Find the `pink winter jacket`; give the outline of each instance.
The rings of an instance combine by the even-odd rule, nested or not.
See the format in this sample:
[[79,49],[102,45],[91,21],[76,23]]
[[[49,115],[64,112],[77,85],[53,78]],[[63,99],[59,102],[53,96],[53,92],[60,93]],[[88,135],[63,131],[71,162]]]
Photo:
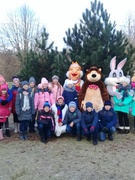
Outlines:
[[[9,102],[5,105],[1,105],[1,102],[0,105],[0,122],[5,122],[7,117],[9,117],[11,113],[12,103],[12,101]],[[2,95],[1,94],[0,99],[5,100],[6,100],[7,96],[6,95]]]
[[34,100],[35,109],[40,110],[44,109],[43,108],[44,103],[47,101],[48,101],[50,105],[53,105],[55,102],[53,96],[53,94],[48,92],[41,92],[41,90],[39,90],[39,91],[35,93]]
[[61,86],[55,85],[53,85],[52,90],[51,88],[55,102],[56,103],[58,97],[61,96],[62,96],[63,91],[63,87],[60,85]]

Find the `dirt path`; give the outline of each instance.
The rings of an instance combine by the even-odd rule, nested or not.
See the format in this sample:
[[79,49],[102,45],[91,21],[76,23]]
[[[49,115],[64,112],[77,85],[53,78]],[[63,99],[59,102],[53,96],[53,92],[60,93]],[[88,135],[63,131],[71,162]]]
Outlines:
[[70,180],[123,180],[135,180],[135,129],[130,134],[124,135],[115,134],[115,137],[113,143],[107,140],[104,142],[99,142],[97,146],[93,146],[92,142],[88,142],[85,138],[81,142],[77,142],[76,139],[65,136],[59,138],[55,138],[47,144],[42,144],[39,140],[38,134],[32,135],[30,136],[29,140],[23,142],[18,139],[18,135],[12,134],[12,138],[6,138],[2,141],[0,141],[0,180]]

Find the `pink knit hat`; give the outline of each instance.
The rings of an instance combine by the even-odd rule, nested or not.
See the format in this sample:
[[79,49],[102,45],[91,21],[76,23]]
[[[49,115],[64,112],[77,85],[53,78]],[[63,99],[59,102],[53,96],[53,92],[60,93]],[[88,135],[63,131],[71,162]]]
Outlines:
[[57,101],[60,99],[63,99],[64,102],[64,97],[62,96],[58,96]]
[[1,75],[0,76],[0,81],[4,82],[5,83],[6,82],[4,77]]
[[41,80],[41,84],[46,84],[44,83],[48,84],[48,80],[47,79],[43,77]]
[[1,86],[1,90],[8,90],[8,85],[6,84],[2,84]]

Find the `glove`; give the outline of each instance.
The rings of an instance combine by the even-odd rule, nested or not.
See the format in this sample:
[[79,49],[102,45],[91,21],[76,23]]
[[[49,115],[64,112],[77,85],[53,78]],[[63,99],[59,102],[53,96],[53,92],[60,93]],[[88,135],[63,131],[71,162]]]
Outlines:
[[103,127],[102,131],[104,132],[108,132],[108,128],[107,127]]
[[88,129],[86,127],[84,130],[86,134],[89,134]]
[[93,133],[95,129],[95,126],[91,126],[90,129],[90,133]]
[[3,106],[7,104],[9,102],[6,100],[2,100],[1,105]]
[[119,102],[118,104],[119,106],[123,106],[125,104],[123,102]]

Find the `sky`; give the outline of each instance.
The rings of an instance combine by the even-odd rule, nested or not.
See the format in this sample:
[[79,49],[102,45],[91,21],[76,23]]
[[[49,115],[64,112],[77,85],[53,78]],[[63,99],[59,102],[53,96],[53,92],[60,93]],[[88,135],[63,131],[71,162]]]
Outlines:
[[[63,37],[65,37],[65,33],[68,29],[68,28],[72,29],[74,26],[74,24],[79,23],[82,18],[82,13],[86,11],[85,10],[86,8],[90,9],[90,0],[9,0],[6,0],[2,1],[2,6],[0,6],[0,22],[4,21],[7,15],[7,13],[15,10],[19,8],[25,4],[29,6],[29,8],[35,12],[37,16],[40,20],[40,23],[45,25],[46,29],[49,34],[49,40],[50,42],[54,41],[54,47],[57,46],[58,50],[62,50],[63,47],[66,47],[63,41]],[[117,25],[118,28],[123,24],[129,12],[135,12],[135,0],[101,0],[99,1],[103,3],[105,10],[106,8],[109,15],[110,13],[110,19],[112,23],[115,21]]]

